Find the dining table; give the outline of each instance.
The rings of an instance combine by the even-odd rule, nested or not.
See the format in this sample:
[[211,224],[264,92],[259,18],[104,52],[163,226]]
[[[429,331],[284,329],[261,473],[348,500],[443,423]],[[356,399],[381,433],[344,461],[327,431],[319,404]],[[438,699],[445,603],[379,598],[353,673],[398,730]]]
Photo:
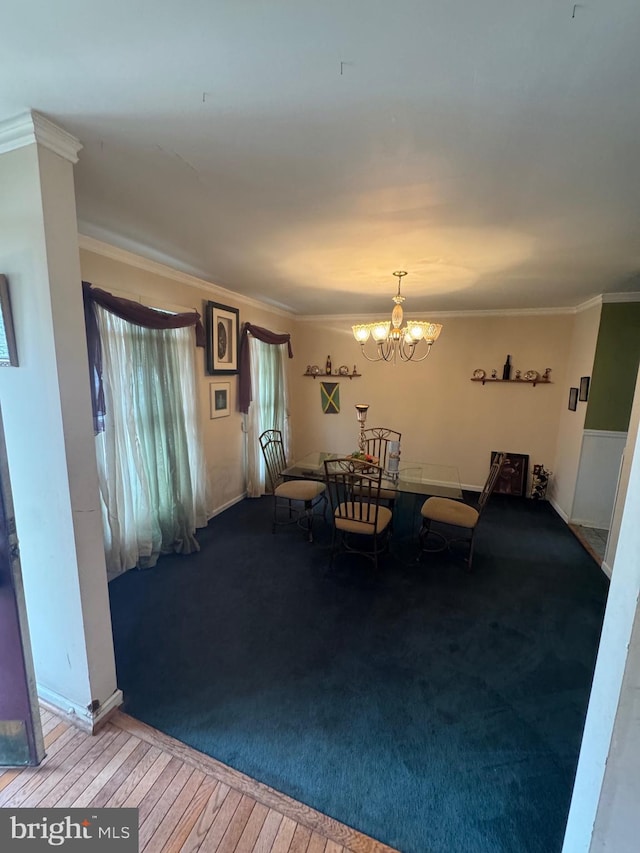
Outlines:
[[[417,496],[435,496],[461,500],[463,496],[457,467],[438,463],[417,461],[406,461],[400,458],[397,473],[384,472],[381,486],[386,489],[396,489],[399,494],[411,494]],[[338,458],[346,458],[345,454],[322,451],[313,451],[295,461],[282,472],[285,479],[306,479],[325,480],[324,461]]]

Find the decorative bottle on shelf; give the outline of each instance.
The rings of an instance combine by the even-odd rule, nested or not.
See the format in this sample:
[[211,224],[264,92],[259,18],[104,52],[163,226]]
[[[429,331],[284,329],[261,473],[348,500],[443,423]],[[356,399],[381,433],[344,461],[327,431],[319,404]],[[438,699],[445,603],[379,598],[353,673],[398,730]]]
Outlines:
[[331,358],[329,354],[327,357],[325,369],[325,374],[327,375],[331,375],[332,371],[332,367]]
[[506,361],[503,367],[503,371],[502,378],[504,380],[509,380],[511,375],[511,368],[510,355],[508,354],[506,358]]

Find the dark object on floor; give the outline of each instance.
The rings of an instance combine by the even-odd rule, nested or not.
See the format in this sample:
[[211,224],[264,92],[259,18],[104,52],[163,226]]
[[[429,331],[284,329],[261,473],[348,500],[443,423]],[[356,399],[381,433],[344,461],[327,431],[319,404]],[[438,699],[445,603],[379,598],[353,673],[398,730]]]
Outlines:
[[202,551],[193,555],[161,557],[155,570],[125,573],[110,584],[118,679],[129,713],[265,783],[407,853],[560,853],[608,588],[607,579],[547,502],[493,495],[477,532],[474,573],[468,573],[445,553],[415,564],[416,521],[410,495],[397,500],[392,551],[372,573],[370,562],[356,556],[328,568],[329,526],[317,520],[313,547],[299,536],[272,536],[268,498],[244,501],[223,512],[198,534]]
[[546,497],[546,493],[550,476],[552,472],[547,470],[542,464],[537,464],[533,467],[531,499],[544,500]]

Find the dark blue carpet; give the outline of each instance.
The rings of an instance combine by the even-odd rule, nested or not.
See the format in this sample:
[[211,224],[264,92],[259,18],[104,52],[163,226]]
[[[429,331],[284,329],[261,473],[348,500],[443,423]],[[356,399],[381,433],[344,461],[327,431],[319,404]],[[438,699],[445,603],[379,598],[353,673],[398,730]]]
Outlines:
[[416,565],[412,528],[418,522],[410,500],[400,509],[393,552],[384,558],[377,575],[368,561],[343,555],[328,569],[329,530],[319,520],[317,542],[310,546],[295,525],[271,534],[269,500],[246,500],[214,519],[198,536],[203,551],[196,555],[163,557],[153,570],[129,572],[109,584],[119,681],[128,713],[243,772],[406,853],[552,853],[561,849],[608,586],[607,579],[548,504],[494,495],[478,531],[473,574],[468,574],[455,556],[429,557]]

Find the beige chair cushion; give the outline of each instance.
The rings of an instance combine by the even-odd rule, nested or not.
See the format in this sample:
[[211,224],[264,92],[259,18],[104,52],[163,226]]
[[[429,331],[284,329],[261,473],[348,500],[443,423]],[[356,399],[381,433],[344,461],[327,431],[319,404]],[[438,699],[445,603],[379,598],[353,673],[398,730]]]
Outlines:
[[[350,505],[342,503],[336,510],[334,518],[336,528],[342,531],[350,533],[358,533],[369,535],[373,534],[373,524],[375,517],[376,504],[363,504],[362,520],[342,517],[338,516],[348,513]],[[386,507],[380,506],[378,510],[376,533],[381,533],[388,525],[391,521],[392,513],[390,509]]]
[[308,480],[290,480],[282,483],[276,487],[275,496],[292,500],[311,501],[325,491],[325,484],[318,481]]
[[424,503],[421,510],[422,516],[433,521],[454,525],[470,529],[474,528],[478,520],[479,514],[476,509],[462,502],[446,498],[434,497],[430,497]]

